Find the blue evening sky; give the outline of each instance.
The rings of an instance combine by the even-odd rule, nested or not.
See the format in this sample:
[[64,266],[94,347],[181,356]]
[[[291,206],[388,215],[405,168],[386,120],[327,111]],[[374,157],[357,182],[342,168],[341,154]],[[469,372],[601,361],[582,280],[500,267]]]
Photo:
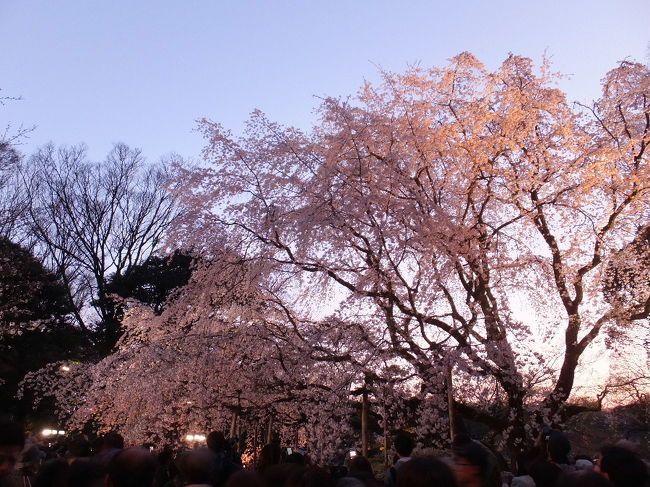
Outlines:
[[208,117],[238,132],[251,111],[259,107],[277,122],[309,128],[319,96],[355,94],[364,79],[377,80],[377,67],[399,71],[416,62],[424,66],[440,65],[461,51],[469,50],[493,68],[511,52],[540,60],[545,51],[552,59],[556,70],[573,76],[561,84],[572,100],[588,101],[598,95],[600,78],[622,58],[649,62],[650,0],[467,0],[463,1],[371,0],[211,0],[0,0],[0,96],[22,96],[23,100],[0,107],[0,128],[8,124],[37,126],[21,149],[28,153],[49,140],[58,144],[87,143],[91,156],[101,160],[114,142],[122,141],[142,149],[150,161],[173,151],[187,157],[198,157],[203,141],[194,130],[197,118]]

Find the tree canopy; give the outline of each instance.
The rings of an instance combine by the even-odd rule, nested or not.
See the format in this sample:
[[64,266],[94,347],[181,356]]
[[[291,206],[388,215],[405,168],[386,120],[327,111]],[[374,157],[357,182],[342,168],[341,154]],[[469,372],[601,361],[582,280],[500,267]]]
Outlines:
[[192,267],[194,259],[191,255],[186,254],[176,251],[169,256],[150,255],[142,264],[133,265],[125,272],[121,274],[114,274],[107,283],[106,294],[115,294],[123,298],[132,298],[151,307],[156,314],[160,314],[170,294],[174,290],[187,284],[192,272]]
[[60,280],[54,273],[47,271],[39,261],[25,249],[5,238],[0,238],[0,274],[1,278],[0,297],[0,325],[3,335],[7,334],[18,333],[27,329],[42,326],[46,327],[60,325],[72,310],[72,306],[62,285]]
[[45,269],[29,252],[18,245],[4,238],[0,238],[0,395],[0,411],[7,411],[24,413],[23,405],[15,403],[14,398],[19,382],[27,372],[36,370],[51,362],[65,359],[78,358],[86,342],[80,332],[71,325],[69,318],[72,308],[64,288],[57,276]]
[[177,213],[174,201],[167,187],[167,174],[164,165],[147,165],[140,151],[117,143],[102,163],[93,163],[87,159],[85,146],[55,148],[52,144],[42,148],[22,167],[23,189],[29,196],[29,205],[25,224],[27,237],[48,267],[55,270],[62,278],[74,308],[75,321],[104,351],[109,351],[122,333],[106,288],[111,275],[120,276],[134,266],[142,263],[156,250],[167,227]]
[[[209,143],[203,154],[213,167],[179,172],[190,185],[184,191],[192,225],[180,226],[176,234],[190,245],[207,245],[216,225],[226,229],[244,256],[269,262],[269,294],[295,321],[312,320],[319,314],[300,305],[324,288],[338,293],[340,300],[331,315],[360,327],[348,343],[359,340],[410,365],[425,387],[434,392],[446,366],[454,366],[456,377],[475,377],[487,391],[496,390],[502,409],[487,412],[485,406],[460,399],[460,406],[504,429],[514,447],[524,441],[529,418],[550,419],[560,412],[572,392],[579,360],[605,327],[629,331],[649,314],[648,299],[616,306],[604,298],[601,283],[608,260],[649,220],[650,179],[647,147],[650,142],[650,73],[646,66],[625,61],[605,77],[602,97],[589,107],[573,107],[555,84],[547,64],[536,70],[529,59],[511,55],[495,71],[488,71],[472,54],[463,53],[441,68],[411,70],[403,74],[385,73],[382,85],[365,84],[356,101],[325,99],[320,109],[321,123],[309,133],[283,127],[254,112],[243,137],[234,138],[218,124],[206,120],[200,125]],[[562,349],[560,366],[551,370],[538,342],[540,326],[545,338]],[[278,276],[291,276],[292,285],[277,290]],[[525,302],[526,312],[517,311],[517,302]],[[544,387],[533,387],[542,375]],[[331,346],[326,353],[339,355]]]
[[67,418],[78,427],[91,417],[109,428],[123,424],[138,442],[151,436],[155,428],[176,434],[184,428],[227,421],[228,412],[248,410],[257,422],[271,416],[282,419],[287,431],[297,425],[307,428],[314,442],[333,437],[352,394],[371,395],[387,429],[403,424],[404,398],[415,397],[418,435],[448,439],[448,396],[456,410],[493,428],[513,452],[524,447],[534,423],[562,421],[575,388],[579,364],[602,337],[630,337],[647,325],[650,307],[645,277],[630,271],[628,256],[646,262],[643,245],[650,216],[650,70],[641,64],[623,62],[604,78],[602,96],[589,107],[568,103],[547,63],[537,69],[529,59],[512,55],[492,72],[470,53],[462,53],[443,67],[384,74],[380,85],[366,84],[355,99],[325,99],[319,109],[320,123],[309,132],[283,127],[255,111],[240,138],[207,119],[200,124],[207,141],[204,156],[210,167],[177,167],[178,197],[185,209],[168,232],[167,240],[200,255],[198,269],[158,316],[150,308],[134,305],[126,309],[126,332],[109,358],[78,373],[87,390],[87,404],[67,407]]

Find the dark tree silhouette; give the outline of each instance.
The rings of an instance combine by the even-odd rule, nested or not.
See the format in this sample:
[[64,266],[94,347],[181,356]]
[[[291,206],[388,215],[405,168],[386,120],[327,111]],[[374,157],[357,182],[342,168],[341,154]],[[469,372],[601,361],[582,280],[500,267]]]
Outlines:
[[121,323],[123,319],[126,299],[135,299],[152,308],[156,315],[160,315],[164,309],[167,299],[174,289],[186,285],[192,273],[194,257],[176,250],[171,256],[150,256],[144,263],[132,266],[124,274],[114,274],[106,285],[104,301],[101,307],[107,311],[103,323],[103,329],[108,343],[115,343],[121,335],[122,331]]
[[85,147],[62,147],[46,146],[33,156],[23,170],[25,189],[30,201],[27,224],[36,252],[50,269],[54,269],[61,276],[73,304],[75,321],[96,344],[100,351],[108,353],[121,333],[116,321],[115,310],[111,303],[106,286],[111,275],[119,276],[144,261],[156,250],[167,227],[176,215],[176,206],[167,185],[167,173],[164,165],[147,165],[140,151],[117,143],[102,164],[90,162],[87,158]]
[[68,318],[73,309],[65,289],[56,275],[48,271],[26,250],[5,238],[0,238],[0,411],[22,414],[26,411],[23,403],[16,401],[15,396],[18,384],[26,373],[38,369],[51,362],[79,357],[88,344],[79,329],[74,327]]
[[107,293],[113,293],[123,298],[133,298],[151,307],[158,316],[163,311],[165,303],[173,289],[186,285],[192,273],[193,257],[177,250],[170,256],[151,256],[144,263],[133,266],[124,274],[113,275],[106,288]]

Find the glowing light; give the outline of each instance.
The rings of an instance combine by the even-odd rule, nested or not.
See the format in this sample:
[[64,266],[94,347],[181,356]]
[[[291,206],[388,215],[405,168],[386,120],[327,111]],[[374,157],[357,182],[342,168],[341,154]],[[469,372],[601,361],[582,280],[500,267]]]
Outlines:
[[60,435],[59,436],[65,435],[65,431],[47,428],[43,429],[41,433],[44,437]]
[[67,372],[71,370],[69,366],[65,365],[62,365],[60,368],[62,371]]
[[189,434],[184,438],[189,442],[203,442],[206,440],[206,436],[202,434]]

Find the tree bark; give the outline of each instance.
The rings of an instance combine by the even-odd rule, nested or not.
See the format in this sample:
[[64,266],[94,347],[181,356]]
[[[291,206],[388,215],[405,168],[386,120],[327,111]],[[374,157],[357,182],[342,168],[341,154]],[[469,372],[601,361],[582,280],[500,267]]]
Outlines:
[[388,454],[389,446],[388,425],[388,421],[386,408],[384,404],[383,425],[383,437],[384,459],[384,467],[387,468],[389,467],[389,452]]
[[233,410],[230,427],[229,438],[235,438],[237,434],[238,420],[238,411],[237,409],[233,409]]
[[265,438],[265,444],[269,444],[272,442],[273,436],[273,417],[270,415],[268,419]]
[[456,435],[455,420],[454,400],[453,381],[452,372],[453,366],[448,364],[447,369],[447,375],[446,379],[447,387],[448,414],[449,424],[450,442],[453,443]]
[[362,453],[363,456],[367,457],[369,449],[369,430],[368,426],[369,406],[368,392],[366,388],[362,395],[361,427]]

